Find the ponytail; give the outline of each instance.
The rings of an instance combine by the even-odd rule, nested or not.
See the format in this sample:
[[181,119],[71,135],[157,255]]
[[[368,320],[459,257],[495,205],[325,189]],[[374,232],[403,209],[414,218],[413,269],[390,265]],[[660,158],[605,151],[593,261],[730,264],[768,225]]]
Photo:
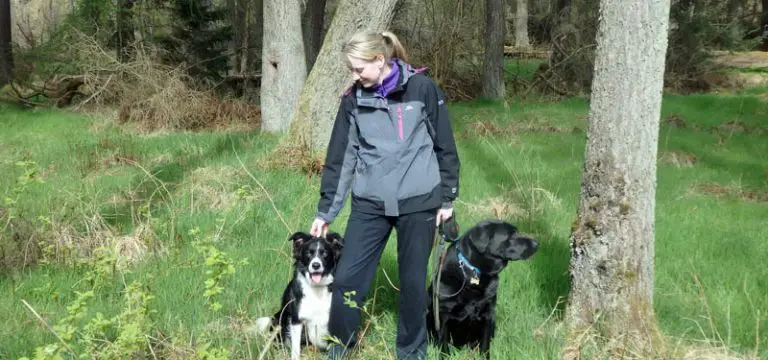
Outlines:
[[395,34],[390,31],[374,32],[376,31],[361,31],[353,35],[344,45],[342,51],[345,56],[352,56],[367,61],[373,61],[376,57],[381,56],[388,61],[393,58],[397,58],[403,61],[407,62],[407,55],[404,47]]
[[407,63],[407,56],[406,51],[396,35],[390,31],[385,31],[380,33],[384,41],[387,46],[388,54],[388,58],[394,57],[402,60]]

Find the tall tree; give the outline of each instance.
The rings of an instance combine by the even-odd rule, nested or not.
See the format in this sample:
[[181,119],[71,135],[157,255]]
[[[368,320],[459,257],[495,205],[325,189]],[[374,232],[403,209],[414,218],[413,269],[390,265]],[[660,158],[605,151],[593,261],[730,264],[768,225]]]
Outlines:
[[0,0],[0,86],[10,83],[12,80],[13,61],[12,46],[11,21],[11,9],[10,0]]
[[227,7],[230,14],[230,20],[232,24],[232,41],[230,45],[231,59],[230,63],[232,72],[236,74],[242,73],[243,62],[247,63],[247,51],[248,45],[247,43],[249,35],[248,20],[249,11],[253,2],[246,0],[227,0]]
[[72,9],[78,12],[77,17],[80,23],[79,26],[82,27],[85,32],[89,34],[95,34],[104,27],[102,19],[107,11],[106,6],[107,2],[99,0],[82,0],[77,2],[71,1]]
[[249,40],[248,57],[247,55],[248,62],[244,68],[243,72],[257,72],[261,70],[261,59],[263,39],[263,0],[252,0],[251,3],[252,10],[249,17],[248,25],[249,29],[248,33]]
[[324,21],[326,4],[326,0],[310,0],[305,2],[302,18],[302,24],[306,61],[308,71],[311,71],[320,49],[323,39]]
[[505,43],[514,43],[514,39],[516,22],[516,2],[506,1],[505,8]]
[[744,1],[738,0],[728,0],[726,7],[726,18],[732,21],[738,21],[740,8],[745,5]]
[[261,92],[262,129],[271,132],[280,132],[288,129],[307,74],[301,27],[301,0],[264,0],[264,21]]
[[505,88],[504,85],[504,44],[505,22],[504,0],[485,0],[485,49],[483,75],[482,96],[491,99],[499,99],[504,97]]
[[116,38],[116,50],[119,61],[125,62],[131,59],[134,53],[133,49],[135,38],[135,29],[133,21],[133,8],[136,0],[119,0],[116,18],[116,30],[115,34]]
[[212,1],[206,0],[172,0],[173,7],[171,11],[175,19],[170,35],[158,35],[157,40],[166,50],[167,61],[174,64],[184,64],[189,75],[199,82],[211,85],[219,83],[229,70],[229,58],[225,55],[232,38],[232,27],[227,19],[227,11],[214,6]]
[[760,33],[762,38],[761,45],[763,51],[768,51],[768,0],[762,0],[762,14],[760,23],[760,27],[761,31]]
[[528,34],[528,0],[516,0],[515,29],[515,47],[530,47],[530,42]]
[[319,149],[324,148],[328,143],[333,122],[344,90],[351,85],[351,74],[342,61],[340,50],[349,37],[358,30],[366,29],[383,30],[388,27],[393,17],[397,0],[381,0],[377,1],[361,0],[341,0],[338,6],[333,19],[314,65],[303,88],[297,109],[291,124],[291,130],[294,134],[291,141],[298,141],[298,145]]
[[567,312],[569,335],[564,359],[579,359],[584,332],[596,331],[600,339],[618,340],[608,349],[614,354],[628,351],[647,351],[652,346],[655,320],[653,309],[654,220],[655,212],[656,162],[670,0],[650,0],[640,3],[634,0],[600,0],[595,68],[589,116],[589,125],[577,220],[570,238],[572,250],[570,267],[571,289]]

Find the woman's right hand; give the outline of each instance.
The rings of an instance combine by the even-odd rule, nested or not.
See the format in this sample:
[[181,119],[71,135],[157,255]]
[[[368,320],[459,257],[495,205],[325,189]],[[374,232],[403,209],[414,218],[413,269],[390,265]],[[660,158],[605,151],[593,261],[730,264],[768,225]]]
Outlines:
[[313,222],[311,226],[310,233],[310,235],[317,237],[325,237],[327,233],[328,229],[328,225],[324,220],[317,218],[313,221]]

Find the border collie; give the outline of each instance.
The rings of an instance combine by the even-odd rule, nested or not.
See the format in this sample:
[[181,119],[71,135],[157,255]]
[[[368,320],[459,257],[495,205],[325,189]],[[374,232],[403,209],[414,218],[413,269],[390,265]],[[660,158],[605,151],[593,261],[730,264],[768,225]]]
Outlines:
[[290,341],[291,349],[291,359],[300,359],[300,346],[309,343],[323,350],[328,347],[328,325],[331,302],[331,292],[329,287],[334,278],[333,274],[343,247],[343,239],[338,233],[330,232],[324,237],[315,237],[303,232],[296,232],[288,239],[293,242],[294,269],[294,275],[284,291],[280,310],[271,317],[263,317],[256,320],[256,327],[263,332],[274,326],[280,326],[278,341],[285,342]]
[[[427,324],[430,335],[441,349],[441,356],[447,352],[449,344],[458,347],[479,347],[479,351],[486,359],[490,359],[490,345],[495,334],[497,293],[500,273],[506,268],[508,261],[526,260],[536,253],[538,246],[537,240],[520,235],[514,225],[498,220],[487,220],[479,223],[470,229],[447,249],[440,270],[440,282],[436,283],[436,275],[429,287]],[[436,310],[439,320],[436,325],[435,318]],[[437,305],[432,301],[437,298]]]

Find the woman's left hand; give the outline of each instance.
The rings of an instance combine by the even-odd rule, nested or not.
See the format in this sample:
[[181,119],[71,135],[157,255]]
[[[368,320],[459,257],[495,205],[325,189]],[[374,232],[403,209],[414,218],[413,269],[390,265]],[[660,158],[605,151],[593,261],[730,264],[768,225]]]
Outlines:
[[443,221],[450,219],[453,215],[453,208],[442,208],[440,209],[439,209],[437,214],[436,217],[436,226],[440,226],[438,225]]

